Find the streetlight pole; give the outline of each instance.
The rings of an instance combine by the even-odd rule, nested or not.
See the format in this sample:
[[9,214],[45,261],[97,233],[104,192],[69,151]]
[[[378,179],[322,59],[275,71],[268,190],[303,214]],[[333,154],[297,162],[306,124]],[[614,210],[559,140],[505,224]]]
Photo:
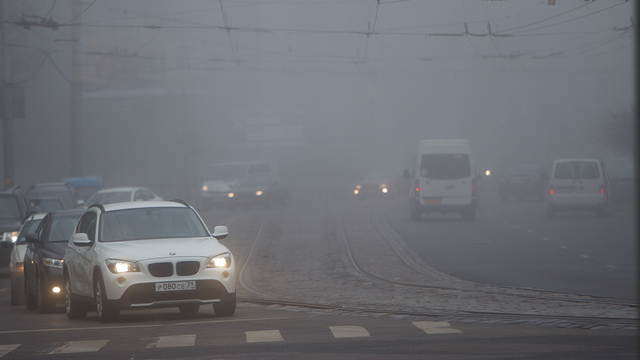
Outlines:
[[81,68],[80,60],[80,0],[73,0],[72,5],[72,18],[77,23],[72,28],[72,76],[70,100],[70,176],[82,176],[82,126],[81,117],[82,101],[80,72]]
[[0,40],[1,53],[2,89],[0,93],[1,99],[1,107],[3,142],[4,187],[8,188],[13,187],[14,183],[13,152],[13,121],[12,94],[10,84],[11,77],[10,58],[9,48],[6,39],[6,32],[7,26],[5,21],[6,11],[6,0],[0,0],[0,27],[1,31]]

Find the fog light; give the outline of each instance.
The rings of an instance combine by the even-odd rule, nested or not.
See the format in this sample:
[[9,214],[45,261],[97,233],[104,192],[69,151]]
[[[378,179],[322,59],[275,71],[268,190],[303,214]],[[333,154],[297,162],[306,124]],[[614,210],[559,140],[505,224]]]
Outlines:
[[357,194],[355,195],[359,194],[359,190],[357,188],[355,191],[354,189],[354,194]]
[[53,287],[52,289],[53,293],[56,293],[57,294],[61,292],[61,288],[56,286],[57,287]]
[[117,277],[117,284],[119,285],[123,285],[126,281],[127,280],[123,277],[119,277],[118,279]]
[[223,273],[221,274],[224,279],[227,279],[229,277],[229,273],[227,271],[223,271],[225,272],[221,272]]
[[388,191],[388,189],[387,188],[383,188],[382,191],[382,192],[386,194]]

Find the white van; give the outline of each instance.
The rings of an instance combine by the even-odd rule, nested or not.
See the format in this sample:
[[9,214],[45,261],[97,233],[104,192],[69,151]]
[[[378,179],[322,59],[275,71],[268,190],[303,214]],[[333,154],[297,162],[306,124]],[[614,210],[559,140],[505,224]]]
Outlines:
[[259,173],[271,173],[271,163],[264,161],[244,161],[242,162],[228,162],[213,164],[208,170],[205,176],[201,190],[201,204],[204,209],[208,210],[212,208],[214,204],[223,202],[227,200],[231,185],[235,184],[239,180],[248,174]]
[[456,139],[432,139],[420,141],[418,148],[413,170],[405,172],[405,178],[412,179],[410,195],[410,218],[415,221],[420,220],[423,213],[435,212],[439,213],[458,212],[467,220],[474,220],[477,203],[475,188],[476,175],[470,146],[468,140]]
[[608,180],[606,172],[602,162],[596,159],[559,159],[554,161],[549,182],[549,187],[547,195],[547,217],[555,217],[556,211],[571,210],[580,210],[595,211],[597,216],[601,217],[606,215],[609,207],[609,191]]

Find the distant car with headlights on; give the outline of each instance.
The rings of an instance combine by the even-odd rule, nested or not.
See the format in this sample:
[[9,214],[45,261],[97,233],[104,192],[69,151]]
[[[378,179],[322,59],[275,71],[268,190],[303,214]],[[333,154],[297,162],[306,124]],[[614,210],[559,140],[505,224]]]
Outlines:
[[9,266],[11,253],[13,246],[17,239],[18,234],[24,222],[30,216],[38,212],[32,208],[26,195],[19,186],[1,191],[0,192],[0,268]]
[[359,197],[370,196],[374,195],[381,196],[394,196],[400,194],[403,190],[408,189],[408,183],[403,185],[402,171],[398,169],[393,169],[381,168],[370,171],[356,186],[353,193]]
[[65,251],[63,266],[66,312],[69,319],[81,319],[86,317],[88,310],[95,307],[100,322],[116,321],[122,309],[135,308],[178,307],[182,313],[196,313],[202,305],[212,305],[216,316],[232,316],[236,311],[235,262],[230,250],[219,242],[229,234],[226,226],[216,226],[212,234],[195,210],[185,202],[176,201],[149,201],[91,205],[82,215]]
[[204,210],[211,210],[213,206],[227,203],[228,197],[231,187],[241,179],[248,175],[261,173],[267,174],[272,172],[271,163],[266,161],[241,161],[237,162],[228,162],[218,163],[211,165],[206,174],[201,189],[201,205]]
[[510,167],[505,171],[499,179],[499,191],[500,199],[504,202],[508,201],[512,196],[519,200],[523,200],[528,197],[532,197],[538,199],[543,200],[546,193],[548,178],[548,173],[544,166],[537,164],[518,164]]
[[36,309],[41,313],[47,313],[53,311],[57,303],[63,301],[63,287],[62,264],[63,257],[70,238],[81,215],[84,211],[80,209],[73,209],[47,213],[41,221],[35,233],[26,235],[27,248],[24,255],[24,275],[25,297],[27,308],[31,310]]
[[229,190],[227,202],[232,209],[238,206],[244,206],[248,207],[256,205],[262,205],[268,207],[278,204],[286,207],[289,200],[289,191],[288,186],[281,181],[274,173],[255,173],[247,175],[234,184]]
[[26,235],[29,234],[34,234],[39,224],[46,214],[44,213],[30,215],[24,223],[18,235],[15,243],[11,252],[9,268],[11,280],[11,305],[20,305],[24,296],[24,256],[27,248]]

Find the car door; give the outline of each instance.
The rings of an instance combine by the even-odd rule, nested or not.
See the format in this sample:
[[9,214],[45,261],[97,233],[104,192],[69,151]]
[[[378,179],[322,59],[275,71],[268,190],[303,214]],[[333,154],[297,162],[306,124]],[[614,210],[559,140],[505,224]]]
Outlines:
[[42,247],[43,238],[48,230],[49,224],[52,217],[52,213],[48,213],[43,219],[37,228],[34,234],[27,234],[28,242],[27,248],[25,252],[24,259],[25,290],[33,293],[37,292],[37,285],[38,259],[38,255]]
[[82,233],[87,234],[88,239],[94,242],[88,246],[79,246],[71,242],[65,255],[65,261],[71,282],[72,289],[75,293],[89,297],[93,295],[92,280],[93,272],[92,265],[93,253],[95,245],[97,222],[98,214],[94,211],[90,210],[82,215],[76,228],[75,233]]

